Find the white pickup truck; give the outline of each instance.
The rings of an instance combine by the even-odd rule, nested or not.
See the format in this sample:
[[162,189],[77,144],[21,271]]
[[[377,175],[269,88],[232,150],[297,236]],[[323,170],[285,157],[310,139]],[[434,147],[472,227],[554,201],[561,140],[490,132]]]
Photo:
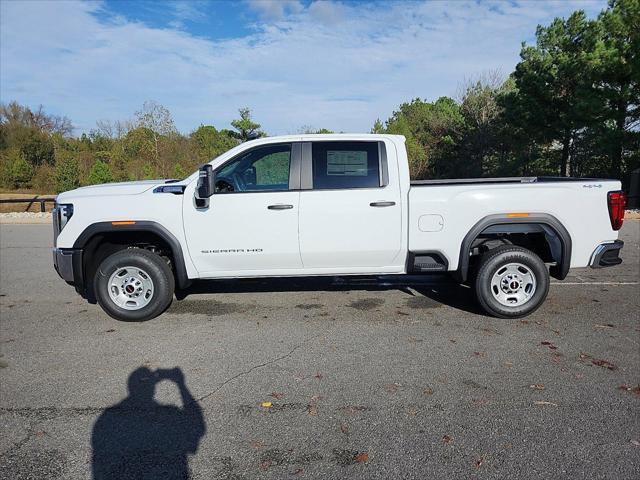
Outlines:
[[430,274],[434,272],[451,272],[459,282],[473,285],[480,305],[490,315],[511,319],[532,313],[546,299],[551,276],[563,280],[571,267],[609,267],[620,263],[618,232],[623,222],[625,198],[618,180],[563,178],[512,178],[410,181],[404,137],[392,135],[302,135],[263,138],[243,143],[208,163],[184,181],[146,181],[90,186],[59,194],[54,212],[54,264],[59,275],[90,301],[97,301],[107,314],[122,320],[146,320],[161,314],[170,305],[175,289],[185,289],[197,279],[260,277]]

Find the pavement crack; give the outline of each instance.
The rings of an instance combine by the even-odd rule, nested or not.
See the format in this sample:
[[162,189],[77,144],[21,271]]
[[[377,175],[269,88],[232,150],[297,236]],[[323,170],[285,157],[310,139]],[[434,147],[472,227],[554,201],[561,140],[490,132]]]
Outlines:
[[299,344],[295,345],[289,352],[285,354],[261,364],[255,365],[245,371],[240,372],[221,383],[216,389],[196,399],[195,402],[199,403],[218,392],[228,384],[239,378],[247,375],[258,369],[262,368],[288,358],[300,348],[313,339],[321,335],[319,334],[308,338]]
[[11,453],[19,450],[30,441],[34,433],[35,429],[35,424],[32,422],[30,422],[27,431],[26,436],[17,442],[14,443],[5,450],[0,453],[0,457],[3,457],[11,454]]

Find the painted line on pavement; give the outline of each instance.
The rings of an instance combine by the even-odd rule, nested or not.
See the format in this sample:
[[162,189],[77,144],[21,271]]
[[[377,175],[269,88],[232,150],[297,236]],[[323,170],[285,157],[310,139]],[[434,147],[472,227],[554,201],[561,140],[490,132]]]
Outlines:
[[552,282],[551,285],[607,285],[611,286],[626,285],[639,285],[640,282]]

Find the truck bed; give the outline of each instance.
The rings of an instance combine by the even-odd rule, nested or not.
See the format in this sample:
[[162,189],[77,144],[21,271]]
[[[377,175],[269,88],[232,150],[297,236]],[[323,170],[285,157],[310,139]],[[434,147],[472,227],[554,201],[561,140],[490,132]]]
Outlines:
[[[412,182],[409,192],[409,252],[438,251],[445,255],[450,270],[457,270],[462,240],[478,221],[488,216],[512,214],[523,217],[534,216],[540,213],[553,216],[567,230],[572,242],[571,268],[586,267],[596,247],[603,242],[616,240],[618,233],[612,230],[607,204],[607,192],[621,190],[620,182],[615,180],[553,177],[518,177],[506,178],[432,180]],[[439,188],[420,188],[429,186]]]

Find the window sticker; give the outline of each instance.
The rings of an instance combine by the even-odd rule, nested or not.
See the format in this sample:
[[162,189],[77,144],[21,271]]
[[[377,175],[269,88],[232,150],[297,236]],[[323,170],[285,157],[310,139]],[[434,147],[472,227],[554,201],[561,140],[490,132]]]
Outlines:
[[357,151],[329,150],[327,153],[327,176],[367,176],[368,172],[367,151]]

